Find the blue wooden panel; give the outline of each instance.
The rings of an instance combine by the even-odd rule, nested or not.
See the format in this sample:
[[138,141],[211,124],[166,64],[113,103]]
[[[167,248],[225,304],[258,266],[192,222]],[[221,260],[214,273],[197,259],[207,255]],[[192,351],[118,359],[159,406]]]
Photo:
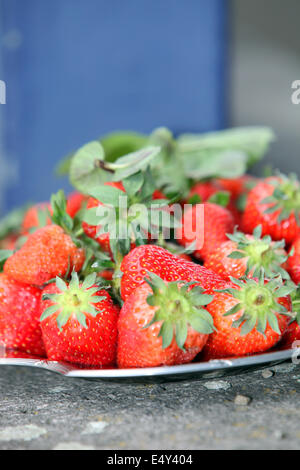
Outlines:
[[6,193],[6,206],[11,207],[25,200],[46,200],[59,183],[52,174],[53,165],[65,153],[102,134],[115,129],[133,129],[149,132],[154,126],[165,125],[176,131],[216,129],[224,126],[224,72],[226,55],[225,16],[226,0],[193,0],[185,1],[163,0],[0,0],[3,76],[7,83],[7,103],[5,107],[5,134],[6,154],[19,163],[19,184]]

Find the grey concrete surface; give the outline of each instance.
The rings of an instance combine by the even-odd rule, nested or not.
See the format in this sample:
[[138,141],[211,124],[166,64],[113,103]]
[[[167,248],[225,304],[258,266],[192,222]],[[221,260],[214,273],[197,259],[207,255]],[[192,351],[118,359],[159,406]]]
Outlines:
[[300,444],[300,367],[288,362],[272,369],[273,373],[260,371],[232,377],[226,377],[221,380],[169,383],[158,385],[131,385],[68,379],[41,370],[7,367],[0,367],[0,449],[156,449],[180,450],[184,449],[298,449]]

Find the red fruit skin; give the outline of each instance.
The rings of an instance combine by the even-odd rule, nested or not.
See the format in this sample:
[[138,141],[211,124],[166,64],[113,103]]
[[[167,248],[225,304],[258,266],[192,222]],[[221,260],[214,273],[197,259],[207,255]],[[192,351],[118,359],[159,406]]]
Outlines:
[[161,326],[161,322],[157,322],[148,328],[144,328],[152,319],[158,307],[150,307],[147,302],[147,296],[152,292],[151,287],[144,283],[135,290],[126,301],[121,310],[118,323],[118,366],[121,368],[146,367],[155,367],[165,365],[173,365],[191,362],[202,349],[207,341],[208,336],[197,332],[190,327],[188,329],[188,336],[184,346],[186,351],[183,351],[178,347],[174,338],[170,346],[164,350],[162,347],[162,338],[158,336]]
[[287,269],[291,277],[295,284],[299,284],[300,282],[300,237],[298,237],[294,242],[291,247],[291,250],[294,250],[294,254],[288,258],[287,265]]
[[[194,255],[196,258],[205,260],[209,253],[210,253],[223,242],[227,240],[226,233],[232,233],[234,229],[234,220],[232,214],[227,209],[212,203],[203,203],[204,211],[204,216],[202,222],[203,240],[198,231],[197,235],[199,238],[196,243],[196,248]],[[182,221],[182,226],[176,230],[176,238],[179,243],[184,246],[188,246],[197,239],[195,235],[197,216],[197,204],[185,212]]]
[[[90,225],[83,221],[82,225],[83,229],[87,236],[97,241],[101,247],[104,252],[110,252],[110,247],[109,234],[107,233],[103,234],[98,237],[96,237],[99,227]],[[95,198],[89,197],[87,204],[87,209],[104,205]],[[119,182],[106,182],[105,185],[114,187],[125,192],[123,185]]]
[[[237,247],[237,243],[230,240],[224,242],[212,252],[208,254],[205,261],[204,266],[209,269],[215,272],[223,278],[228,281],[230,280],[230,277],[239,278],[243,277],[245,275],[247,268],[247,258],[235,259],[227,258],[231,253],[235,251],[239,251]],[[287,270],[287,265],[285,262],[282,266],[283,269]],[[281,253],[286,256],[288,255],[283,248]],[[253,239],[253,236],[247,234],[247,238]],[[250,272],[247,277],[252,277]]]
[[[224,358],[234,356],[242,356],[267,351],[278,343],[288,326],[289,319],[286,315],[277,314],[278,324],[282,335],[278,335],[268,324],[265,333],[265,337],[255,329],[246,335],[241,337],[240,328],[233,328],[231,323],[241,317],[241,311],[235,314],[227,317],[223,315],[239,302],[229,294],[221,293],[215,293],[213,301],[207,306],[207,310],[211,313],[214,321],[214,325],[217,331],[213,332],[209,337],[203,352],[205,360]],[[292,307],[288,298],[283,298],[278,300],[289,309]]]
[[[25,213],[22,225],[22,232],[25,236],[29,233],[30,229],[37,228],[39,227],[38,213],[39,209],[41,211],[49,210],[50,214],[52,214],[52,210],[51,205],[50,203],[45,202],[43,203],[39,203],[35,205],[28,209],[29,210]],[[47,225],[50,225],[52,223],[50,218],[48,216],[47,221]]]
[[[86,316],[87,329],[80,324],[74,315],[71,316],[60,332],[56,321],[59,311],[41,322],[41,326],[48,359],[58,361],[64,361],[72,363],[90,366],[110,366],[116,363],[117,339],[117,322],[120,308],[113,304],[112,300],[108,293],[104,290],[100,290],[94,295],[106,297],[100,302],[93,304],[100,313],[95,317],[87,313]],[[51,284],[43,290],[43,294],[53,294],[60,292],[55,284]],[[49,300],[44,300],[41,304],[40,316],[43,311],[54,303]]]
[[204,265],[207,269],[210,269],[215,272],[219,275],[224,279],[228,281],[233,277],[238,279],[245,275],[247,267],[247,258],[237,259],[233,259],[227,258],[231,253],[237,249],[237,245],[234,241],[227,240],[207,255]]
[[268,178],[257,184],[249,193],[245,210],[242,222],[242,228],[247,233],[253,233],[253,231],[258,225],[262,225],[262,235],[270,235],[274,241],[284,239],[288,245],[294,241],[300,234],[300,228],[297,224],[294,214],[290,214],[289,218],[279,223],[277,220],[281,210],[268,214],[264,211],[273,204],[261,204],[262,200],[272,195],[274,191],[274,187],[269,182],[275,179],[273,178]]
[[0,350],[3,345],[7,348],[16,349],[30,354],[45,357],[45,350],[39,321],[40,315],[40,310],[41,290],[37,288],[19,283],[9,278],[4,274],[0,272]]
[[188,196],[187,201],[194,196],[199,196],[201,200],[201,202],[205,202],[211,197],[218,192],[222,191],[222,186],[213,181],[209,182],[199,182],[192,186],[192,187]]
[[[212,180],[211,182],[204,182],[196,183],[191,189],[187,201],[193,196],[198,195],[201,199],[202,203],[206,202],[214,195],[219,192],[223,191],[227,191],[231,193],[230,200],[226,208],[231,212],[234,220],[234,225],[240,226],[242,214],[238,209],[235,204],[237,197],[231,192],[231,188],[234,191],[232,187],[235,180],[224,180],[232,182],[226,186],[226,183],[222,184],[223,180]],[[241,185],[240,181],[238,185]]]
[[88,197],[78,192],[74,192],[69,195],[67,200],[67,204],[66,211],[70,217],[74,218],[79,211],[82,207],[83,203],[88,200]]
[[64,232],[62,228],[56,225],[50,225],[37,230],[34,234],[30,235],[24,245],[7,260],[4,266],[4,272],[10,277],[16,281],[37,286],[41,286],[56,276],[65,276],[68,270],[72,271],[73,269],[78,272],[82,267],[85,257],[83,250],[76,247],[71,238]]
[[[288,326],[286,331],[283,336],[281,345],[285,347],[286,346],[293,346],[294,341],[300,341],[300,326],[297,322],[296,320],[289,325]],[[296,346],[299,348],[300,344]]]
[[148,271],[156,274],[166,281],[169,282],[181,280],[188,282],[193,280],[208,292],[213,292],[214,289],[220,289],[225,288],[226,282],[216,274],[202,266],[182,259],[163,248],[155,245],[145,245],[134,248],[123,260],[120,269],[123,273],[121,280],[121,295],[123,300],[127,299],[137,287],[144,283],[144,279],[147,275]]
[[232,200],[236,201],[243,193],[249,193],[248,184],[255,184],[259,180],[253,176],[247,175],[240,176],[242,177],[231,179],[219,178],[215,180],[215,183],[220,186],[222,190],[230,192]]

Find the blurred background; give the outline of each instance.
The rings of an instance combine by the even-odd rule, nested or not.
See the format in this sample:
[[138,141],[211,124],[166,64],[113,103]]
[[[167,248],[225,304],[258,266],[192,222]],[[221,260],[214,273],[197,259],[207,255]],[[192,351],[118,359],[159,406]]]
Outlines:
[[155,127],[166,126],[176,133],[188,131],[198,132],[240,125],[265,125],[273,127],[278,137],[268,158],[273,165],[285,171],[297,170],[300,146],[299,130],[300,118],[300,107],[291,103],[291,83],[300,78],[300,36],[297,22],[300,14],[299,0],[173,0],[0,0],[0,79],[6,82],[7,89],[6,104],[0,105],[0,214],[26,201],[42,201],[61,186],[68,190],[68,184],[56,179],[53,169],[62,156],[91,140],[113,130],[130,129],[148,133]]

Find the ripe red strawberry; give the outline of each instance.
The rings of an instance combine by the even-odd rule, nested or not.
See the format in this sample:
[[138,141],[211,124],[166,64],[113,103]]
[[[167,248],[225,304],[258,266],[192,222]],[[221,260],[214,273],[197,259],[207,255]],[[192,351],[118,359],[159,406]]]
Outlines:
[[291,247],[290,256],[288,259],[287,267],[288,271],[291,276],[292,279],[297,285],[300,284],[300,237],[296,238]]
[[223,190],[230,192],[231,196],[232,196],[232,200],[236,201],[239,197],[246,193],[248,193],[251,188],[258,182],[258,179],[252,176],[248,175],[243,175],[242,177],[236,178],[231,179],[219,178],[215,180],[215,184],[219,186]]
[[262,279],[258,281],[251,279],[240,281],[232,279],[234,284],[220,293],[216,293],[213,300],[207,307],[214,320],[215,331],[210,335],[204,350],[204,356],[206,360],[251,354],[266,351],[277,344],[286,330],[291,314],[291,304],[288,295],[295,287],[285,286],[279,281],[273,280],[267,283]]
[[243,219],[243,230],[248,233],[251,233],[257,225],[262,225],[262,231],[263,235],[270,235],[273,240],[278,240],[285,239],[287,244],[292,243],[300,234],[300,224],[299,220],[300,206],[300,190],[299,183],[293,176],[289,179],[283,174],[278,177],[270,177],[257,184],[249,193]]
[[22,227],[22,233],[27,234],[33,229],[40,227],[40,219],[44,218],[43,225],[49,225],[52,223],[48,213],[52,214],[51,203],[40,203],[33,206],[28,209],[24,216]]
[[220,289],[224,287],[225,281],[213,272],[200,265],[179,258],[178,256],[171,253],[165,249],[155,245],[143,245],[132,250],[123,260],[120,269],[123,274],[121,281],[121,295],[123,300],[126,300],[136,287],[144,283],[144,279],[148,271],[156,274],[165,281],[170,282],[181,280],[185,282],[189,282],[194,280],[204,289],[208,292],[213,292],[214,288]]
[[118,364],[120,368],[143,367],[152,367],[166,365],[182,364],[192,361],[201,350],[207,341],[208,336],[213,330],[212,318],[203,307],[212,301],[212,296],[203,294],[203,290],[198,287],[192,288],[188,285],[176,282],[167,283],[152,273],[148,282],[138,287],[125,302],[121,311],[118,323]]
[[66,211],[69,215],[70,217],[74,218],[79,211],[82,207],[84,202],[88,200],[88,197],[78,192],[74,192],[69,195],[67,199],[67,204]]
[[[48,213],[53,214],[53,210],[50,203],[45,202],[43,203],[39,203],[29,208],[25,214],[22,225],[22,232],[27,235],[32,229],[36,229],[46,225],[51,225],[52,221],[48,215]],[[83,204],[87,199],[87,197],[78,192],[74,192],[68,196],[66,203],[66,212],[70,217],[74,218],[75,216],[81,208]]]
[[[198,203],[202,203],[208,201],[212,196],[221,191],[222,191],[222,186],[213,180],[211,181],[203,182],[199,182],[193,185],[190,191],[188,196],[187,201],[194,200]],[[197,197],[199,198],[197,201]]]
[[77,271],[81,269],[85,259],[84,252],[75,245],[70,236],[66,234],[62,228],[56,225],[50,225],[37,230],[34,234],[30,235],[24,245],[7,260],[4,266],[4,272],[13,279],[19,282],[41,286],[53,278],[59,275],[64,276],[73,269]]
[[183,216],[182,221],[182,227],[177,228],[175,237],[179,243],[187,247],[196,241],[196,248],[193,254],[197,259],[204,259],[221,243],[227,240],[226,233],[232,233],[234,229],[234,222],[233,217],[227,209],[212,203],[205,203],[202,205],[196,205],[186,211]]
[[282,346],[287,346],[291,347],[295,341],[300,341],[300,285],[296,289],[291,295],[292,305],[292,309],[295,320],[290,323],[283,337]]
[[284,279],[289,279],[288,273],[284,270],[288,256],[284,249],[285,241],[277,242],[272,242],[271,237],[267,236],[261,238],[261,225],[254,230],[253,236],[244,234],[240,232],[236,232],[232,235],[228,234],[228,240],[216,247],[215,251],[208,254],[205,261],[205,267],[212,270],[217,273],[226,280],[230,280],[230,277],[240,278],[245,276],[257,277],[262,267],[267,278],[271,278],[280,273]]
[[39,322],[41,293],[40,289],[27,285],[19,283],[9,278],[4,274],[0,272],[0,346],[4,346],[9,349],[18,349],[27,353],[39,356],[45,356],[45,351]]
[[[237,198],[227,189],[225,183],[224,186],[221,183],[222,180],[212,180],[208,182],[204,182],[196,183],[191,189],[188,197],[186,202],[199,203],[210,202],[217,203],[226,207],[232,215],[234,220],[235,225],[240,225],[241,221],[242,214],[239,210],[236,204]],[[228,194],[227,200],[224,204],[223,199],[221,204],[214,199],[219,195],[223,194],[224,191]],[[233,185],[234,180],[224,180],[227,181],[231,181]],[[229,187],[232,185],[228,185]]]
[[[102,249],[107,252],[110,252],[110,241],[109,234],[107,233],[100,234],[97,238],[97,234],[99,227],[91,225],[85,222],[82,222],[83,229],[87,236],[91,238],[96,240],[100,245]],[[87,203],[87,210],[92,208],[97,207],[104,205],[100,201],[94,198],[90,197]],[[121,182],[108,182],[104,184],[107,186],[111,186],[124,192],[124,188]]]
[[109,294],[96,285],[96,274],[89,275],[84,282],[79,284],[77,273],[73,273],[72,279],[68,285],[58,277],[56,284],[49,284],[43,291],[43,299],[41,307],[41,327],[48,358],[57,361],[65,361],[78,364],[100,366],[106,366],[113,365],[116,360],[117,338],[117,323],[119,311],[119,307],[115,306]]

